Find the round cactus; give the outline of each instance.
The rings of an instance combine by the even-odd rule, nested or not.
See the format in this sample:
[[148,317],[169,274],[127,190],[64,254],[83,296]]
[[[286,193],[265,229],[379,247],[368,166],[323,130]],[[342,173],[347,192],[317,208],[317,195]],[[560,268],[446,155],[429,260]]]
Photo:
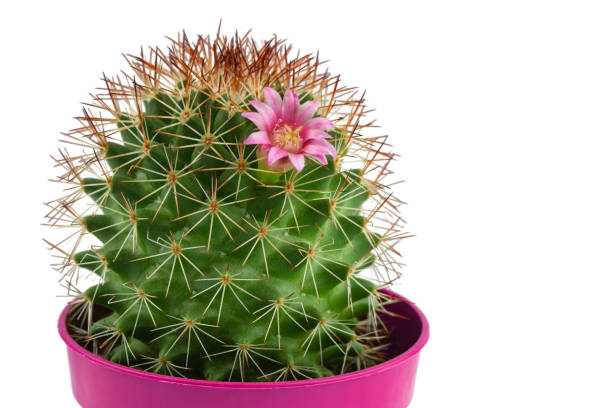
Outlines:
[[[297,54],[276,38],[259,44],[249,37],[199,37],[193,42],[184,34],[172,41],[167,52],[156,48],[126,58],[132,71],[116,78],[103,77],[103,88],[84,108],[79,127],[67,133],[56,163],[65,170],[57,179],[64,187],[64,196],[49,203],[48,225],[71,231],[69,236],[48,244],[62,259],[55,265],[70,293],[76,295],[69,324],[74,337],[91,351],[119,363],[162,374],[214,380],[245,381],[274,381],[303,379],[340,374],[384,361],[386,331],[379,314],[392,299],[381,290],[398,276],[395,244],[405,236],[397,209],[400,203],[384,184],[393,157],[383,136],[366,135],[373,122],[363,122],[366,110],[362,96],[322,69],[318,56]],[[78,289],[93,276],[98,279],[85,290]]]

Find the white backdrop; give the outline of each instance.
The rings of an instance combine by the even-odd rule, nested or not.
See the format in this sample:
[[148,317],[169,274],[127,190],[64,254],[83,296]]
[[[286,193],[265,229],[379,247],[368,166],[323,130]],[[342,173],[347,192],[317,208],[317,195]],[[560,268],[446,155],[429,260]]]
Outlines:
[[81,113],[79,105],[100,83],[101,72],[113,74],[126,67],[120,53],[137,51],[141,45],[165,45],[164,36],[179,32],[213,34],[221,17],[225,33],[252,28],[255,37],[265,38],[275,33],[307,52],[319,50],[334,73],[342,73],[346,82],[364,89],[382,128],[401,157],[394,168],[407,182],[397,187],[411,231],[418,234],[403,244],[406,266],[398,291],[414,300],[426,312],[432,327],[430,342],[423,351],[413,408],[468,407],[612,407],[612,277],[612,195],[610,179],[612,172],[612,11],[607,1],[381,1],[231,1],[108,1],[98,2],[6,2],[1,5],[0,121],[1,244],[2,264],[0,278],[2,371],[5,376],[0,401],[4,407],[77,407],[71,395],[64,347],[55,330],[56,318],[66,300],[54,297],[60,291],[42,240],[43,203],[58,192],[46,181],[53,173],[48,155],[56,150],[58,133],[75,126],[71,118]]

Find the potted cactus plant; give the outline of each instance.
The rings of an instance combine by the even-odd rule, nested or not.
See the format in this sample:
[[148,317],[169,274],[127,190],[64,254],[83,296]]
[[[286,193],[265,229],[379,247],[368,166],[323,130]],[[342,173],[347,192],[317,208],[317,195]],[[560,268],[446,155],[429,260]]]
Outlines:
[[61,260],[54,264],[68,293],[75,296],[59,318],[59,332],[67,345],[74,395],[83,407],[168,407],[172,406],[223,407],[305,406],[405,407],[411,399],[419,351],[428,339],[428,325],[419,309],[387,288],[399,275],[396,245],[405,236],[398,200],[387,185],[394,157],[383,136],[370,135],[363,97],[323,69],[318,56],[293,54],[290,46],[275,38],[259,44],[248,36],[189,38],[181,33],[165,51],[157,47],[126,58],[132,70],[121,77],[104,77],[101,89],[84,108],[77,128],[65,134],[56,163],[63,170],[56,181],[63,186],[63,196],[49,203],[48,224],[69,235],[47,242]]

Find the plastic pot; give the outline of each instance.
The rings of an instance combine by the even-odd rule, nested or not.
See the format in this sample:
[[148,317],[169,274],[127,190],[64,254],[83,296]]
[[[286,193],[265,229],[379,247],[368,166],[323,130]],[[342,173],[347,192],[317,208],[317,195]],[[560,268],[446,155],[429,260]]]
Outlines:
[[67,321],[70,305],[65,308],[60,316],[58,326],[61,337],[67,345],[73,394],[83,408],[178,408],[274,408],[278,407],[297,408],[406,408],[412,399],[419,355],[429,336],[429,326],[423,313],[412,303],[391,291],[386,292],[404,301],[387,306],[388,310],[400,316],[381,315],[390,331],[390,352],[394,357],[373,367],[341,375],[316,379],[280,382],[223,382],[187,379],[150,373],[114,363],[93,354],[78,344],[70,335],[67,329]]

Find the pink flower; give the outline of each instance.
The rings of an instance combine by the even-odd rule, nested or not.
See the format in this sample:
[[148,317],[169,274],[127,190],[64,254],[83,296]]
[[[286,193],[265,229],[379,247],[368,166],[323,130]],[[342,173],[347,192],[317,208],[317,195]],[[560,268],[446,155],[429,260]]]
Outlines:
[[323,164],[327,164],[326,154],[336,159],[336,151],[333,145],[326,140],[331,137],[326,131],[335,128],[330,120],[320,117],[313,117],[319,105],[316,101],[310,101],[300,104],[298,96],[288,88],[282,98],[276,90],[266,87],[264,91],[264,102],[253,100],[249,102],[258,112],[246,112],[241,115],[253,122],[259,129],[254,132],[243,142],[247,145],[260,144],[258,152],[263,158],[267,160],[267,164],[277,170],[286,170],[293,167],[299,172],[305,167],[305,156],[310,156]]

